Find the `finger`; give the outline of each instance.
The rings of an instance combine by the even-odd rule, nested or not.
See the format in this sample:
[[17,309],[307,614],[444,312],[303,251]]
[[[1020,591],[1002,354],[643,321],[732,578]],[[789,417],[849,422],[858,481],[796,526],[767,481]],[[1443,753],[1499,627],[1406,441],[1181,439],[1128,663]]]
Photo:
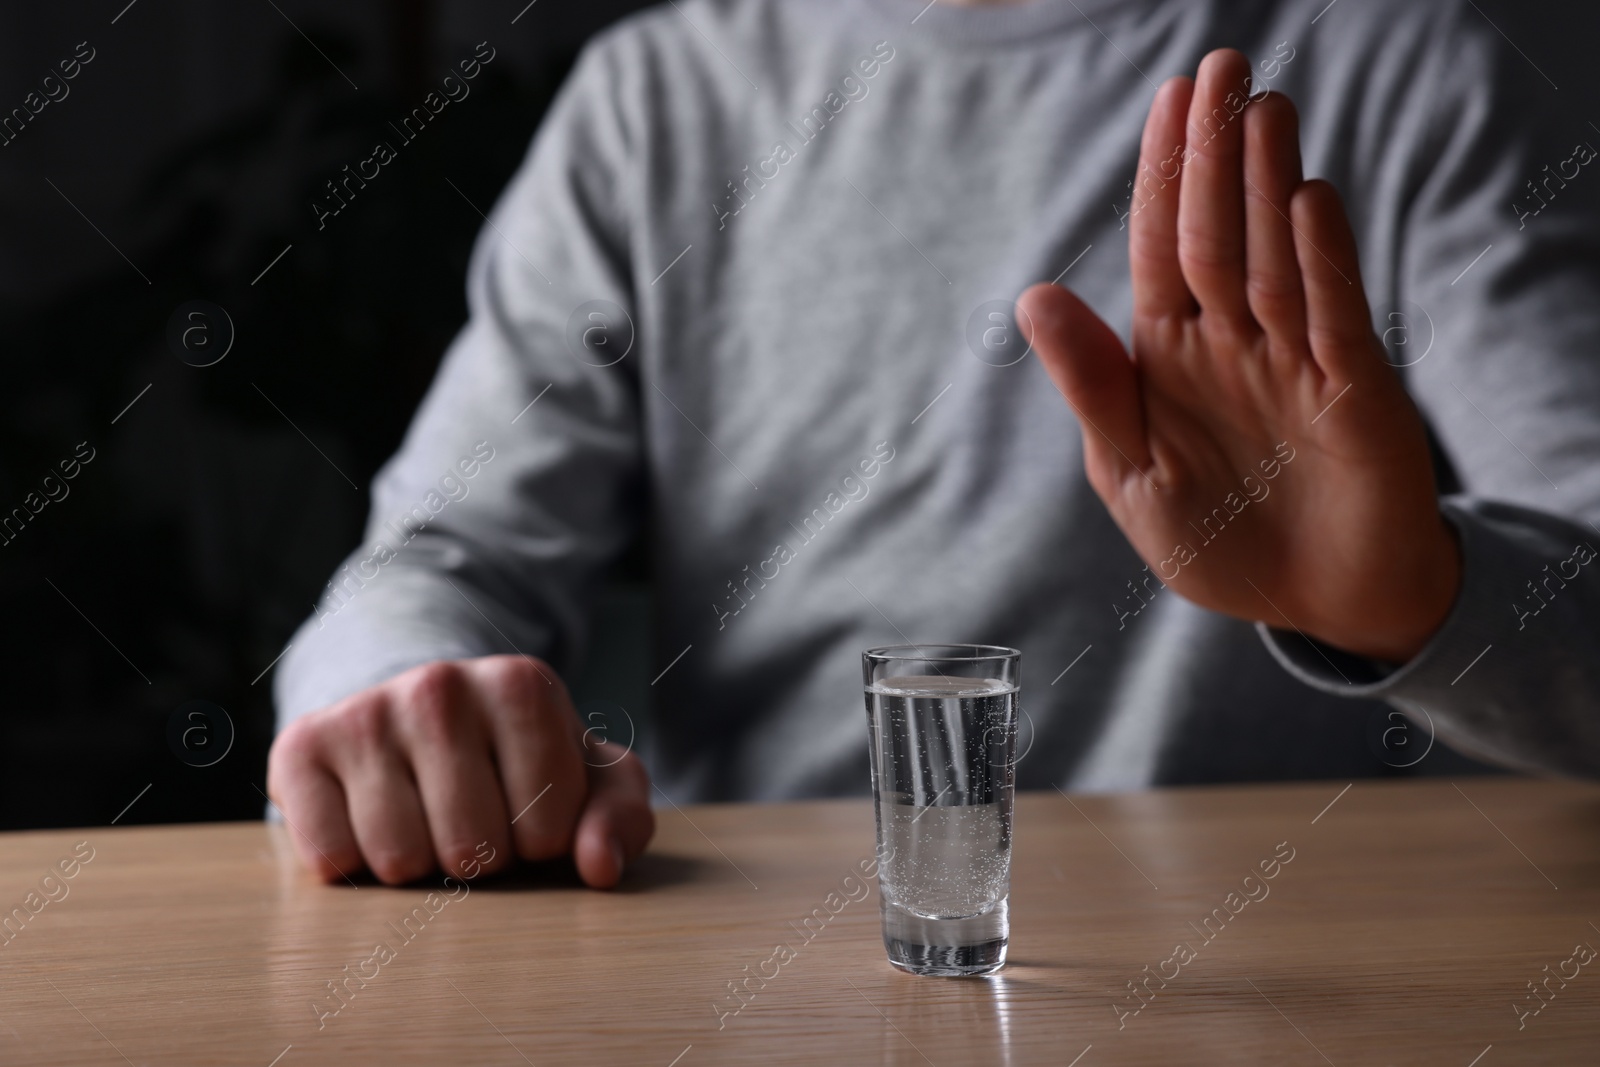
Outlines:
[[1297,112],[1291,101],[1280,93],[1269,93],[1251,103],[1244,111],[1244,180],[1248,304],[1255,319],[1282,348],[1302,352],[1306,326],[1305,296],[1290,218],[1290,202],[1302,178]]
[[366,866],[385,884],[399,884],[412,881],[430,872],[436,865],[435,852],[410,767],[400,749],[386,702],[371,700],[339,709],[340,715],[329,721],[328,729],[334,736],[328,750],[331,768],[340,780],[347,800],[350,823]]
[[1145,431],[1138,372],[1117,335],[1072,292],[1052,284],[1039,284],[1028,289],[1017,302],[1017,321],[1058,389],[1076,414],[1082,426],[1086,468],[1094,485],[1108,489],[1136,471],[1143,471],[1151,462]]
[[1188,78],[1171,78],[1159,88],[1145,123],[1130,212],[1129,249],[1135,316],[1191,316],[1196,306],[1178,262],[1177,217],[1184,142],[1184,125],[1194,85]]
[[1362,285],[1356,242],[1336,190],[1324,180],[1304,181],[1292,198],[1291,213],[1295,226],[1296,255],[1305,284],[1309,340],[1314,358],[1326,376],[1338,382],[1351,383],[1368,376],[1384,364],[1378,355],[1369,310]]
[[363,858],[348,818],[346,796],[337,779],[304,748],[298,738],[287,732],[274,744],[269,761],[268,789],[271,800],[283,816],[296,851],[304,865],[323,882],[343,880],[364,867]]
[[1186,123],[1187,161],[1179,191],[1178,222],[1179,263],[1189,288],[1204,311],[1241,323],[1249,322],[1246,296],[1243,179],[1243,124],[1239,119],[1248,99],[1249,64],[1239,52],[1227,48],[1209,53],[1200,65]]
[[573,845],[574,858],[580,875],[587,884],[595,888],[610,888],[620,880],[625,864],[642,853],[654,833],[655,819],[650,803],[650,786],[647,772],[638,757],[611,743],[602,743],[593,747],[592,763],[589,769],[588,798],[578,822]]
[[460,875],[477,861],[481,846],[489,846],[497,860],[482,866],[492,871],[510,862],[509,817],[490,745],[486,717],[458,664],[438,662],[411,673],[397,697],[404,709],[397,729],[417,786],[438,863],[447,873]]
[[510,838],[516,854],[526,860],[539,860],[567,854],[587,787],[576,718],[563,683],[548,667],[524,656],[495,656],[473,662],[480,697],[487,709],[495,760],[510,819]]

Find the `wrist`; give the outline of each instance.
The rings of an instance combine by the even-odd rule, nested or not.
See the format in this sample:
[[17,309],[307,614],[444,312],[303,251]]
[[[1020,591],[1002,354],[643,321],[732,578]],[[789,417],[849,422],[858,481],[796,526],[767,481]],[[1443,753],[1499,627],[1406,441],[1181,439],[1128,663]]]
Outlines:
[[1398,666],[1414,659],[1439,631],[1452,611],[1462,586],[1464,564],[1458,534],[1443,514],[1438,514],[1435,535],[1422,540],[1416,547],[1403,579],[1386,583],[1379,594],[1361,605],[1348,626],[1329,627],[1327,632],[1310,635],[1333,646],[1373,660]]

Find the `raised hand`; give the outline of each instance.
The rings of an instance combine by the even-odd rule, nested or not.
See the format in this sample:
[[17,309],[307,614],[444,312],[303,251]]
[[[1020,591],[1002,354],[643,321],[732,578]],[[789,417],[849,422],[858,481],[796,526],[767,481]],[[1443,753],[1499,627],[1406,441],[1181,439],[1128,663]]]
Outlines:
[[1249,63],[1233,50],[1207,55],[1194,81],[1175,77],[1160,87],[1144,128],[1129,234],[1133,294],[1132,353],[1078,297],[1054,284],[1033,286],[1019,299],[1018,318],[1053,380],[1081,421],[1087,477],[1133,546],[1167,586],[1205,608],[1306,634],[1357,654],[1399,663],[1415,655],[1447,616],[1460,583],[1461,557],[1452,529],[1440,513],[1424,425],[1373,332],[1351,228],[1332,185],[1302,179],[1296,109],[1281,93],[1248,99]]

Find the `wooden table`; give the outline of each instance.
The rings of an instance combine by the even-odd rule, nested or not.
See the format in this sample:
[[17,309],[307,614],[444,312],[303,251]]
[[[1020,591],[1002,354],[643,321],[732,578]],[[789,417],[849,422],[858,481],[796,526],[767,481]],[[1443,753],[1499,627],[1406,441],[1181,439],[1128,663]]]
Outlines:
[[[1169,790],[1113,796],[1026,795],[1018,799],[1010,964],[994,979],[920,979],[893,970],[883,958],[875,888],[858,880],[874,849],[870,805],[860,801],[663,808],[659,838],[616,893],[584,891],[556,866],[446,887],[317,886],[296,867],[284,829],[251,823],[0,835],[0,904],[25,909],[0,957],[0,1063],[55,1064],[618,1064],[689,1067],[707,1064],[1287,1064],[1571,1064],[1600,1062],[1600,961],[1577,963],[1573,947],[1600,941],[1600,787],[1516,779],[1467,779],[1459,783],[1341,783]],[[79,842],[80,863],[69,880],[40,881]],[[1529,981],[1549,991],[1533,1002]]]

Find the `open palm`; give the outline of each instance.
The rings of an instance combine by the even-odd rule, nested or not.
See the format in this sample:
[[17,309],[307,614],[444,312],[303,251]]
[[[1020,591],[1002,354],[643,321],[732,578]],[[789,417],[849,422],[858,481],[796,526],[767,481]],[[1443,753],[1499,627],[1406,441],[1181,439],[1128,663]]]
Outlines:
[[1145,125],[1130,224],[1133,311],[1131,355],[1111,329],[1071,292],[1053,285],[1037,285],[1022,295],[1018,317],[1056,385],[1080,418],[1087,476],[1130,542],[1165,584],[1202,607],[1295,630],[1359,654],[1401,663],[1417,652],[1446,616],[1460,582],[1459,548],[1438,507],[1424,425],[1373,333],[1353,236],[1336,192],[1325,182],[1302,180],[1296,108],[1280,93],[1248,98],[1249,63],[1239,53],[1223,49],[1204,58],[1196,79],[1173,78],[1160,88]]

